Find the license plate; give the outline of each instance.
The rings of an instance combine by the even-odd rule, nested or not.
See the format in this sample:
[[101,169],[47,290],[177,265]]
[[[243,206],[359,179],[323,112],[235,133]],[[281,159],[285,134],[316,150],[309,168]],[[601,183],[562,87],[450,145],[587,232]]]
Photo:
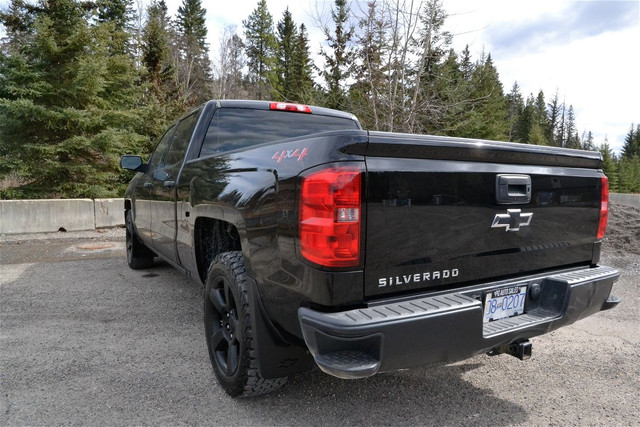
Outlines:
[[491,291],[485,294],[484,313],[483,322],[488,322],[519,315],[524,314],[524,306],[527,290],[527,285],[504,288]]

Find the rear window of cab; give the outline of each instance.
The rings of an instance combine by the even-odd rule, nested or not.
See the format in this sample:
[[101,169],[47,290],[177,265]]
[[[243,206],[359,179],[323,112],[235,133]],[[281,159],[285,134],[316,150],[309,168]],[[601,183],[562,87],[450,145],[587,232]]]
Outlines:
[[206,136],[199,157],[205,157],[220,153],[278,140],[328,131],[339,130],[355,130],[359,129],[358,123],[351,119],[311,114],[284,112],[280,111],[237,108],[219,108],[215,113],[208,128]]

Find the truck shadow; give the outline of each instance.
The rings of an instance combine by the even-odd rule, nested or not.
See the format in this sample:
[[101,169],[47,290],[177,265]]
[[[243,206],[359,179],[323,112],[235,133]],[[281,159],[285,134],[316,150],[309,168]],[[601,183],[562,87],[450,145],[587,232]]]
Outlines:
[[469,362],[454,365],[424,368],[380,374],[363,380],[347,381],[331,377],[317,370],[291,378],[288,384],[281,392],[255,399],[238,401],[238,406],[246,409],[245,416],[249,419],[255,416],[255,423],[262,424],[271,420],[280,425],[337,425],[341,424],[378,425],[499,425],[524,423],[529,418],[523,407],[494,395],[492,390],[477,387],[463,377],[466,373],[484,367],[482,363]]

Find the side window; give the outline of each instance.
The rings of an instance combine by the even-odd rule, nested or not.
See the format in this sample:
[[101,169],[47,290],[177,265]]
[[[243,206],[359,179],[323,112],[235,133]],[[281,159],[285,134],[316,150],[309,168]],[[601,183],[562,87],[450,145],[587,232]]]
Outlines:
[[149,161],[150,169],[154,169],[158,167],[162,160],[169,147],[169,144],[175,128],[175,125],[172,125],[164,134],[160,140],[151,156]]
[[184,157],[199,117],[201,111],[199,110],[180,121],[177,126],[173,141],[168,152],[166,161],[167,167],[172,167],[179,166]]

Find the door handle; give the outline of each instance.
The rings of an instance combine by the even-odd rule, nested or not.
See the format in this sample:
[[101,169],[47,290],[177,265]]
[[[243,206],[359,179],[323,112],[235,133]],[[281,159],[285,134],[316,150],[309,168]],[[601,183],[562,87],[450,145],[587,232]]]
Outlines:
[[171,180],[167,180],[169,181],[164,181],[163,185],[167,188],[174,188],[176,186],[176,182]]
[[143,184],[144,188],[148,189],[152,189],[154,186],[152,182],[146,182]]
[[496,198],[498,204],[528,204],[531,200],[531,179],[529,175],[500,174],[496,176]]

